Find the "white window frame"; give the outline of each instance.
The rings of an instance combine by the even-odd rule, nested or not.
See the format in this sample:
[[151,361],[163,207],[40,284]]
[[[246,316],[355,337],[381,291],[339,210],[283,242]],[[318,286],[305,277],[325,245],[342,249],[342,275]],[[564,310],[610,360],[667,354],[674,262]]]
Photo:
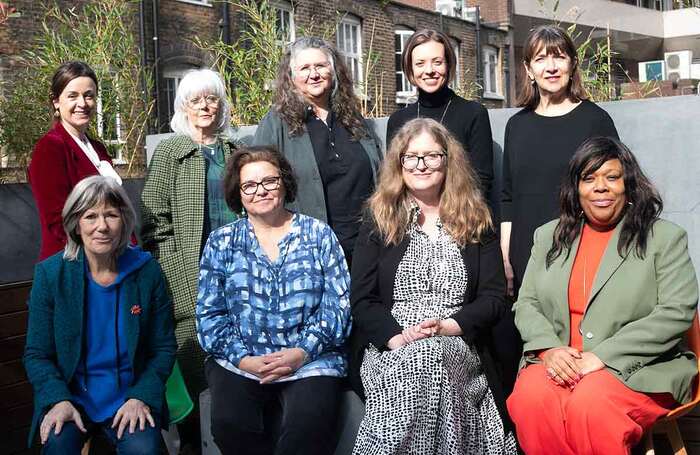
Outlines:
[[[501,76],[500,51],[498,48],[490,46],[483,46],[482,53],[483,94],[484,98],[503,99],[501,87]],[[489,59],[492,55],[495,59],[495,65],[493,68],[494,71],[495,87],[491,87],[490,72],[492,64]]]
[[[344,59],[353,80],[353,85],[363,93],[364,87],[363,69],[362,32],[362,26],[360,18],[347,14],[339,21],[336,33],[336,43],[339,52]],[[351,38],[354,36],[357,40],[354,47],[352,41],[348,46],[348,34]]]
[[[415,97],[417,93],[416,88],[411,84],[403,70],[401,65],[395,68],[395,75],[398,76],[400,75],[402,79],[402,86],[396,86],[396,104],[406,104],[410,102],[410,99]],[[400,27],[394,30],[395,40],[394,53],[396,61],[397,56],[399,61],[402,62],[402,56],[407,42],[416,31],[404,27]],[[400,48],[396,48],[396,39],[398,36],[400,40]],[[401,90],[407,88],[409,90]]]
[[102,141],[106,145],[116,145],[116,153],[113,159],[113,164],[126,164],[127,162],[123,156],[123,151],[121,146],[127,142],[122,138],[121,124],[121,116],[119,110],[119,106],[117,106],[117,111],[115,115],[115,125],[116,139],[108,139],[104,137],[105,132],[104,129],[104,118],[101,95],[100,97],[99,93],[96,102],[97,132]]
[[213,0],[176,0],[182,3],[187,3],[195,5],[210,7],[213,7]]
[[288,13],[289,17],[289,25],[288,36],[286,37],[286,41],[279,41],[280,45],[285,45],[292,42],[296,39],[295,31],[294,10],[293,6],[290,2],[279,0],[277,0],[270,3],[270,5],[275,11],[275,18],[277,19],[281,14]]
[[460,43],[455,39],[449,37],[449,41],[453,51],[455,55],[454,76],[450,86],[454,90],[458,90],[461,86],[461,71],[460,48]]
[[[196,67],[182,66],[174,66],[176,67],[167,68],[163,71],[164,93],[167,97],[165,103],[168,119],[168,123],[174,114],[174,102],[179,84],[186,72],[193,69],[197,69]],[[172,99],[167,99],[171,96],[167,86],[168,80],[173,80],[175,85],[172,94]]]

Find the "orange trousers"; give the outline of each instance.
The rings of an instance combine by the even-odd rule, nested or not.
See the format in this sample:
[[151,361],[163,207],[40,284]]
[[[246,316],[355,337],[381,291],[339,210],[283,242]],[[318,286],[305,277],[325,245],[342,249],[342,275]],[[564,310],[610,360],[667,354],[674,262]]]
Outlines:
[[526,454],[537,455],[548,455],[629,454],[631,449],[638,443],[646,430],[659,418],[664,415],[677,404],[670,394],[646,394],[634,391],[625,385],[605,369],[584,376],[572,391],[558,385],[548,378],[543,365],[535,364],[522,370],[515,384],[514,390],[507,401],[508,411],[515,425],[519,443]]

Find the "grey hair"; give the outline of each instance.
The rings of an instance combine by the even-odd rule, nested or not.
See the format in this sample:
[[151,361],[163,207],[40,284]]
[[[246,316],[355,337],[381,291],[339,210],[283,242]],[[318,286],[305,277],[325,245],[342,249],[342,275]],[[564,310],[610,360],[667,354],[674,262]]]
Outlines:
[[219,96],[219,107],[215,121],[217,135],[222,137],[229,138],[233,135],[231,124],[231,107],[228,101],[226,87],[219,73],[209,69],[196,69],[187,72],[178,85],[174,105],[174,114],[170,124],[172,130],[178,134],[182,134],[194,139],[196,135],[188,119],[186,102],[190,99],[205,94]]
[[290,73],[293,81],[296,75],[295,72],[296,60],[301,52],[308,49],[318,49],[324,53],[328,60],[331,66],[332,82],[332,91],[331,96],[335,95],[338,86],[335,65],[335,61],[332,50],[332,45],[324,39],[316,37],[301,37],[289,45],[290,59]]
[[126,249],[135,226],[136,216],[133,206],[126,192],[114,178],[98,175],[94,175],[83,179],[76,184],[67,199],[62,211],[63,227],[67,237],[67,242],[63,256],[65,260],[76,260],[82,244],[82,239],[78,231],[79,221],[86,211],[101,204],[109,205],[119,210],[122,221],[122,229],[115,253],[117,257]]

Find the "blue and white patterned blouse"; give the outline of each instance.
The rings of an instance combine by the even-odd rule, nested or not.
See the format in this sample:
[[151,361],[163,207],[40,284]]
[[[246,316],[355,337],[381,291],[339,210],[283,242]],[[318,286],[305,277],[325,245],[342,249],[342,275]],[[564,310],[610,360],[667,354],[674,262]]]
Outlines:
[[287,381],[313,376],[346,376],[347,366],[344,344],[350,332],[349,273],[343,253],[335,234],[327,224],[302,214],[294,214],[290,231],[278,243],[279,257],[272,263],[259,244],[251,224],[246,217],[226,225],[212,232],[203,251],[200,267],[198,300],[196,310],[198,339],[202,347],[224,368],[251,379],[260,379],[238,368],[240,360],[247,355],[258,356],[278,351],[284,348],[302,348],[308,354],[307,363],[290,376],[280,380]]

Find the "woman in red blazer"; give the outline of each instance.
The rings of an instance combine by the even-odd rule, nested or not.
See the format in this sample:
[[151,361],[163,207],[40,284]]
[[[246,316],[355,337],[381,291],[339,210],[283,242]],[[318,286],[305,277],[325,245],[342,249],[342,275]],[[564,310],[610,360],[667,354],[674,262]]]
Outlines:
[[50,103],[53,110],[53,127],[35,145],[28,171],[28,177],[36,203],[41,225],[41,247],[39,261],[44,259],[63,249],[66,243],[66,236],[62,226],[62,210],[67,197],[77,182],[88,176],[100,174],[115,177],[121,184],[121,180],[112,167],[111,159],[102,143],[87,136],[86,132],[96,109],[98,82],[94,72],[86,63],[73,61],[62,64],[53,75],[50,96]]

